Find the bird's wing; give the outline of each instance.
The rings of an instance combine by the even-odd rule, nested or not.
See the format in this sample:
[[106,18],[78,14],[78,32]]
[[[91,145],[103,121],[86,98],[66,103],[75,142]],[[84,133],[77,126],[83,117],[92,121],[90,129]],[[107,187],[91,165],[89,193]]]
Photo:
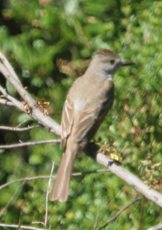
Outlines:
[[62,142],[61,144],[63,148],[66,144],[67,139],[71,132],[74,120],[74,105],[73,101],[71,97],[67,96],[66,100],[64,104],[62,115],[61,122],[62,131],[61,136]]
[[80,141],[87,135],[87,139],[89,140],[94,136],[100,125],[104,119],[106,115],[111,108],[113,104],[114,97],[113,88],[111,93],[110,91],[108,95],[108,96],[104,98],[103,95],[100,94],[96,92],[96,97],[91,101],[89,101],[87,100],[83,108],[80,112],[77,117],[74,121],[74,123],[73,130],[74,128],[73,135],[75,136],[75,140],[79,142]]

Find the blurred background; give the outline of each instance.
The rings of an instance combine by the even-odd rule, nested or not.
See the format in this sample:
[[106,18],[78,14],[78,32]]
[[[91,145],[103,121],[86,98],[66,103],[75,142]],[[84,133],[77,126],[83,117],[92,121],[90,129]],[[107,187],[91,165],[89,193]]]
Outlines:
[[[140,178],[148,185],[162,192],[162,168],[161,164],[162,158],[162,68],[162,1],[142,0],[65,0],[0,0],[0,50],[9,60],[23,84],[35,99],[44,99],[49,102],[48,113],[54,120],[60,123],[62,108],[68,90],[76,77],[83,74],[87,67],[93,52],[102,48],[107,48],[116,52],[125,60],[134,62],[135,66],[124,68],[114,76],[116,98],[113,107],[96,135],[94,140],[99,143],[107,154],[113,153],[122,158],[121,163],[124,167]],[[140,195],[132,188],[110,173],[95,173],[72,178],[68,200],[65,204],[57,202],[53,203],[49,202],[48,215],[48,227],[55,229],[95,229],[103,224],[136,197]],[[62,150],[59,145],[48,144],[7,150],[0,150],[0,184],[21,178],[43,175],[50,175],[53,160],[55,164],[55,174],[61,158]],[[0,222],[15,224],[32,225],[33,221],[43,222],[45,214],[45,203],[48,179],[29,181],[23,186],[8,208],[4,215],[0,218]],[[127,230],[145,229],[162,221],[161,209],[148,200],[141,200],[128,209],[115,221],[110,224],[106,229]],[[45,140],[59,138],[45,129],[39,128],[26,132],[12,132],[0,130],[0,145],[31,141]],[[37,123],[27,115],[15,108],[0,105],[0,125],[15,127],[23,121],[27,120],[23,126],[33,125]],[[102,169],[103,168],[83,153],[75,162],[74,172],[82,172],[92,170]],[[4,207],[21,183],[15,183],[0,191],[0,208]],[[10,84],[0,74],[0,84],[7,89],[10,94],[21,100]],[[40,223],[32,226],[43,227]]]

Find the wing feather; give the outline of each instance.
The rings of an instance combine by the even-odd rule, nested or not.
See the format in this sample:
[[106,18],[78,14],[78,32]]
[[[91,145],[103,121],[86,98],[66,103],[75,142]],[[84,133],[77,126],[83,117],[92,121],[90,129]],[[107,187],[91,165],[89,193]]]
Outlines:
[[113,104],[114,98],[114,91],[112,90],[107,98],[104,98],[104,100],[96,100],[99,102],[97,103],[96,104],[94,100],[93,103],[87,102],[86,101],[85,105],[78,115],[77,119],[74,120],[74,124],[73,129],[74,129],[73,134],[78,142],[80,142],[86,135],[88,140],[90,140],[94,135],[98,129],[103,120],[111,108]]
[[68,95],[67,98],[64,104],[62,115],[61,122],[62,132],[61,137],[62,141],[61,145],[63,148],[66,144],[67,139],[71,132],[74,121],[74,106],[73,102]]

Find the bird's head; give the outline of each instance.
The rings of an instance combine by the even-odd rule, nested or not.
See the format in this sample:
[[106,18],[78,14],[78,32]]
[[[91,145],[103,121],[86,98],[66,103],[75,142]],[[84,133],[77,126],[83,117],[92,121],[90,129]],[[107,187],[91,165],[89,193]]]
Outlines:
[[119,57],[118,55],[117,55],[113,52],[107,49],[100,49],[94,53],[92,61],[95,62],[99,69],[99,70],[103,71],[107,74],[113,75],[117,70],[124,66],[127,66],[135,64],[132,62],[122,61]]

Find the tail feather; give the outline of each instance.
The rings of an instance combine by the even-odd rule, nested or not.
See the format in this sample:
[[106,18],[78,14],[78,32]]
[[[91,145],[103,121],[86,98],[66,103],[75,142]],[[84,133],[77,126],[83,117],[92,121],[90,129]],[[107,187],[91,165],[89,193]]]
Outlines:
[[60,200],[58,201],[64,202],[67,200],[69,187],[71,176],[72,171],[74,163],[75,158],[75,154],[69,153],[70,152],[65,152],[62,157],[62,158],[57,174],[56,179],[54,185],[54,186],[50,195],[50,200],[53,201]]

